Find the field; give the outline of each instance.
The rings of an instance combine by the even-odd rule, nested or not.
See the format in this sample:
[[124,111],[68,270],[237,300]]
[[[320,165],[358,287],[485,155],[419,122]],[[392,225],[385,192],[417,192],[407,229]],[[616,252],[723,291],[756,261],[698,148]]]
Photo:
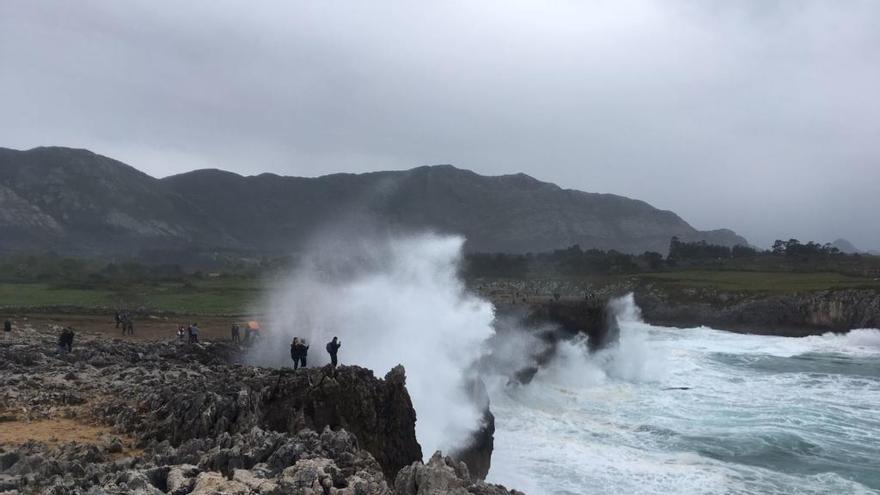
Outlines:
[[93,288],[82,285],[70,286],[48,283],[0,283],[0,307],[22,309],[55,311],[59,308],[78,308],[111,312],[121,308],[134,309],[142,307],[154,312],[186,314],[191,315],[241,315],[246,313],[258,303],[265,292],[262,284],[256,280],[238,279],[219,279],[193,280],[182,282],[162,282],[146,284],[134,284],[117,287],[98,286]]
[[[153,315],[172,315],[211,316],[235,318],[242,317],[259,310],[259,305],[272,285],[258,279],[242,277],[220,278],[192,278],[174,281],[127,284],[116,286],[101,284],[91,287],[84,284],[41,283],[0,283],[0,313],[55,314],[95,314],[110,315],[117,309],[143,310]],[[635,274],[559,277],[558,280],[593,286],[635,286],[649,284],[656,289],[679,292],[683,289],[708,289],[722,292],[778,294],[833,289],[867,289],[880,290],[880,279],[829,272],[801,273],[796,272],[705,270],[683,270]],[[552,290],[546,294],[541,294],[533,300],[550,299]]]

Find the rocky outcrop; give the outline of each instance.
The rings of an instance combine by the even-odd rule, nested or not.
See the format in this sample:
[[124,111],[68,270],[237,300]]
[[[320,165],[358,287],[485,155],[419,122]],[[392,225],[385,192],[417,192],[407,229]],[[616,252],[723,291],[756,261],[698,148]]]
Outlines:
[[792,336],[800,336],[830,332],[842,332],[857,328],[880,328],[880,293],[874,290],[844,289],[777,295],[723,293],[701,294],[691,294],[686,298],[673,296],[655,291],[637,291],[635,297],[645,321],[654,324],[682,327],[707,326],[720,329],[753,333]]
[[472,476],[478,479],[485,479],[491,467],[491,458],[494,447],[495,418],[491,411],[489,397],[484,382],[480,378],[475,376],[469,380],[468,389],[470,400],[482,410],[483,414],[479,428],[473,432],[467,445],[456,451],[452,452],[452,456],[459,461],[464,462]]
[[[117,437],[76,440],[0,444],[0,492],[62,494],[265,494],[395,494],[396,480],[437,478],[433,465],[421,466],[421,450],[415,438],[415,413],[406,390],[404,369],[397,367],[380,380],[367,369],[352,367],[280,371],[240,365],[236,348],[222,344],[135,343],[94,339],[77,340],[72,354],[55,354],[55,335],[29,330],[17,340],[0,342],[0,418],[8,424],[55,418],[112,426]],[[502,488],[472,479],[466,467],[453,472],[447,484],[464,487],[470,493],[510,493]],[[419,492],[422,481],[402,481],[401,485]]]
[[607,307],[607,300],[596,297],[579,301],[564,301],[540,303],[531,305],[526,321],[530,326],[539,327],[549,323],[556,330],[544,337],[553,341],[565,338],[569,338],[578,334],[585,335],[589,338],[588,343],[591,350],[596,350],[616,341],[619,333],[615,319]]
[[401,470],[396,479],[394,486],[396,494],[401,495],[488,495],[519,494],[522,492],[509,491],[503,486],[473,480],[465,463],[457,461],[450,457],[444,457],[440,452],[436,452],[426,465],[418,462]]

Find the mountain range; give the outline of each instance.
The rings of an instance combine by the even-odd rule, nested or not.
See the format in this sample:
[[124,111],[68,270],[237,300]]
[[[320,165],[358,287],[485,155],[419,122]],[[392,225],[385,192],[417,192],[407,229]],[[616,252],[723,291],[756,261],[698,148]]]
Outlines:
[[123,163],[86,150],[57,147],[42,147],[24,151],[0,148],[0,252],[45,251],[76,255],[135,255],[148,250],[238,250],[257,253],[291,253],[303,248],[321,231],[335,226],[380,228],[404,231],[425,230],[465,235],[470,252],[539,252],[578,244],[583,248],[612,249],[627,253],[666,252],[671,236],[725,245],[748,244],[744,238],[729,230],[698,231],[671,211],[658,210],[645,202],[620,196],[565,189],[523,174],[484,176],[448,165],[416,167],[410,170],[349,174],[343,173],[310,178],[269,175],[244,176],[219,170],[199,170],[158,179]]

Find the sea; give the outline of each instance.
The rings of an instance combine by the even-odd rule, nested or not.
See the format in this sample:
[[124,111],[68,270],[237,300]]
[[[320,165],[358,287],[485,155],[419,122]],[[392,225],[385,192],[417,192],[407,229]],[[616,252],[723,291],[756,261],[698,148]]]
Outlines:
[[857,329],[848,333],[794,338],[732,333],[709,328],[671,328],[644,324],[631,298],[619,318],[619,343],[590,355],[584,342],[566,343],[550,367],[541,370],[529,385],[513,386],[500,378],[488,384],[496,424],[495,449],[488,481],[519,489],[529,494],[845,494],[880,493],[880,329]]

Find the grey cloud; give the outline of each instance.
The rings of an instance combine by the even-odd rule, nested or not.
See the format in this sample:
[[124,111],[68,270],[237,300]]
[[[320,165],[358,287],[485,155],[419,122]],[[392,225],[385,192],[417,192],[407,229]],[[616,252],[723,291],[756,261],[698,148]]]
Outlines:
[[0,4],[0,124],[4,146],[23,148],[46,144],[88,147],[160,176],[200,167],[217,167],[250,174],[265,171],[299,175],[409,167],[446,162],[488,174],[522,172],[572,188],[629,195],[675,211],[699,228],[731,227],[763,246],[778,237],[824,240],[845,237],[862,247],[880,247],[880,229],[873,218],[880,205],[880,59],[880,4],[869,1],[815,2],[811,1],[669,2],[634,1],[334,2],[175,2],[131,1],[35,2],[12,0]]

